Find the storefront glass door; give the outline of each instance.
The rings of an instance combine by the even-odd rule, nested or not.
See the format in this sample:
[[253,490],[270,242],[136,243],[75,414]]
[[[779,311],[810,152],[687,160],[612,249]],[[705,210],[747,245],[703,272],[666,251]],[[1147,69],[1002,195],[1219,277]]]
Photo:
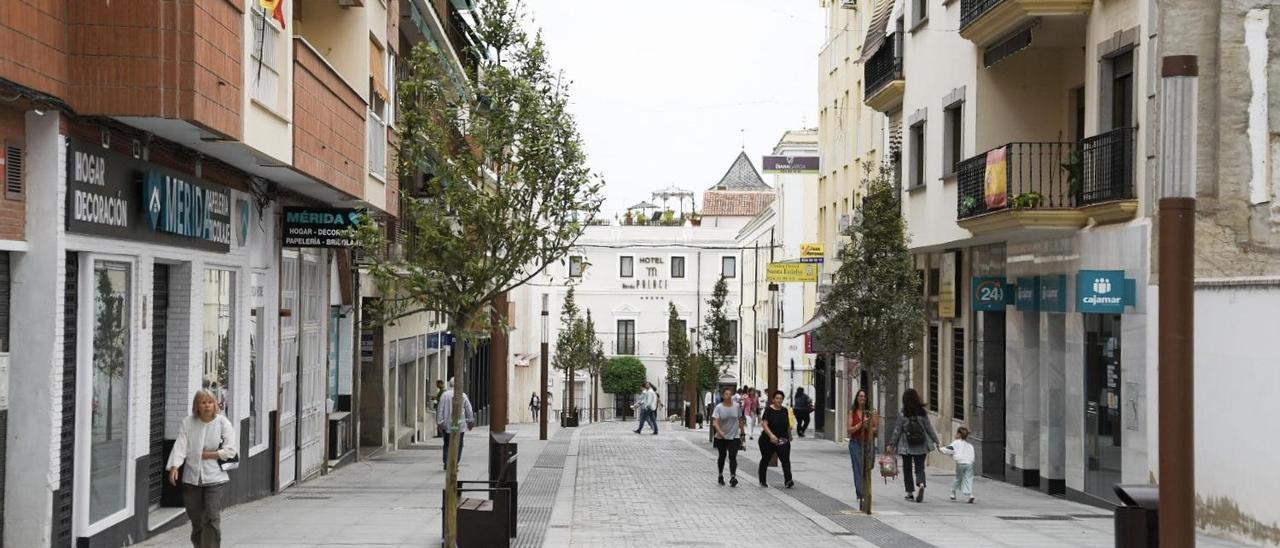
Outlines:
[[1112,487],[1121,481],[1121,439],[1122,433],[1120,396],[1121,376],[1121,315],[1084,314],[1086,340],[1084,372],[1085,393],[1085,493],[1118,504]]
[[95,261],[92,281],[94,289],[93,348],[92,354],[89,507],[89,523],[94,523],[126,508],[128,470],[129,382],[131,347],[130,313],[131,305],[131,264],[122,262]]

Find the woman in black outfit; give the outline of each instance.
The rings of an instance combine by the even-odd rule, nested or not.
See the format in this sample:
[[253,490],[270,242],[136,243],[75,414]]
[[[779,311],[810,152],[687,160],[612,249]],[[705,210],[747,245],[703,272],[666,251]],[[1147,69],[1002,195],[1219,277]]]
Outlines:
[[901,399],[903,406],[893,432],[888,441],[887,452],[901,455],[905,481],[906,499],[922,503],[926,484],[925,467],[926,456],[939,445],[939,439],[931,423],[927,412],[917,391],[913,389],[907,389],[903,394]]
[[786,407],[782,405],[786,395],[781,391],[775,391],[772,396],[770,404],[763,412],[762,421],[763,430],[765,435],[760,438],[759,445],[761,451],[758,474],[761,487],[767,487],[767,469],[772,457],[776,454],[782,466],[786,488],[790,488],[794,485],[789,457],[792,438],[790,428],[790,416]]

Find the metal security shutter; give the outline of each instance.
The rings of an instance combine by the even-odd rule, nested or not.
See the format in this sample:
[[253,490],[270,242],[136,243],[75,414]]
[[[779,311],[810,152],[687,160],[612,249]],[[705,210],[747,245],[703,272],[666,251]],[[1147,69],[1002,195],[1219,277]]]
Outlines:
[[73,252],[67,252],[66,267],[63,335],[64,339],[64,356],[62,388],[61,429],[59,444],[59,487],[53,497],[52,530],[53,546],[69,546],[72,541],[72,524],[75,421],[76,362],[78,299],[78,254]]
[[149,454],[148,474],[149,504],[158,506],[161,502],[163,488],[165,455],[164,450],[165,389],[166,383],[167,341],[167,314],[169,303],[169,265],[155,264],[153,272],[152,299],[152,351]]
[[0,252],[0,353],[7,353],[10,349],[10,304],[11,300],[10,283],[10,254],[6,252]]

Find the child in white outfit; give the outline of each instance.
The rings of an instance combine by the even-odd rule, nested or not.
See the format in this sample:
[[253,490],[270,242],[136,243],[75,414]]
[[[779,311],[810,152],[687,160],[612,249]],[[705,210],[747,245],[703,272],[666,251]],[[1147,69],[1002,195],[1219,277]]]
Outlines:
[[975,503],[975,498],[972,493],[975,453],[974,447],[967,440],[970,431],[964,426],[958,428],[955,439],[950,445],[939,447],[939,450],[945,454],[952,455],[955,461],[955,475],[950,500],[956,500],[957,491],[967,498],[969,503]]

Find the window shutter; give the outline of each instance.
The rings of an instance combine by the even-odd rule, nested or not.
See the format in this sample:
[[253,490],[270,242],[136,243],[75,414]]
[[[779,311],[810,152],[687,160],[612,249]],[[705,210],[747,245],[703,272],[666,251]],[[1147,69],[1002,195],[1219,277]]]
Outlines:
[[[379,96],[385,101],[390,97],[386,86],[386,61],[383,54],[383,49],[378,43],[370,40],[370,72],[373,84],[373,92]],[[384,113],[378,112],[380,116]]]
[[0,160],[0,166],[3,173],[6,199],[15,200],[22,200],[24,196],[24,183],[23,179],[24,171],[24,150],[22,146],[11,142],[5,142],[4,155]]

